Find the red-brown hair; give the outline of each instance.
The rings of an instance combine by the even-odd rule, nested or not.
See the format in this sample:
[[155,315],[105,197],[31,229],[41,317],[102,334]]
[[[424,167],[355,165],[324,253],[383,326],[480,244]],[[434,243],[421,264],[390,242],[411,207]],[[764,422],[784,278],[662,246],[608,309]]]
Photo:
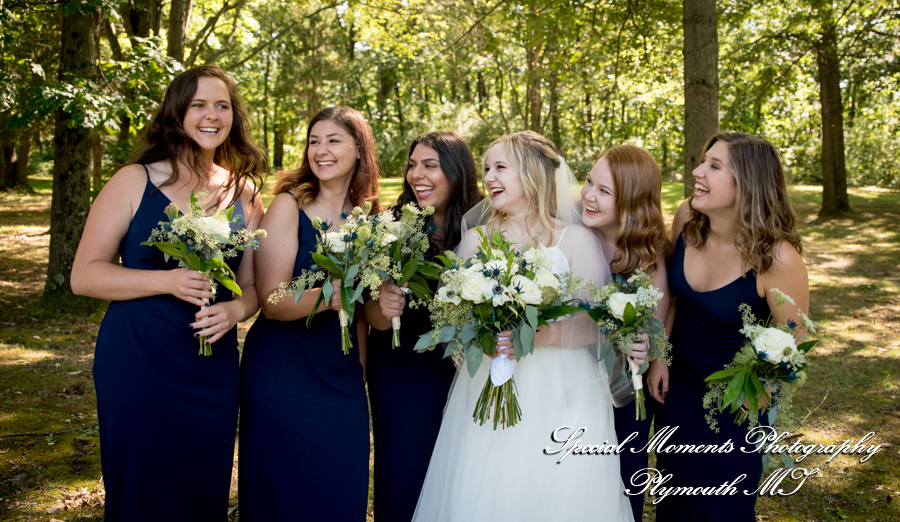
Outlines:
[[661,259],[664,263],[671,253],[671,246],[668,239],[661,209],[661,175],[657,162],[647,150],[631,145],[622,145],[606,150],[598,160],[607,158],[613,179],[616,196],[616,208],[620,226],[615,239],[618,254],[611,264],[612,272],[628,276],[639,268],[651,276],[658,270]]

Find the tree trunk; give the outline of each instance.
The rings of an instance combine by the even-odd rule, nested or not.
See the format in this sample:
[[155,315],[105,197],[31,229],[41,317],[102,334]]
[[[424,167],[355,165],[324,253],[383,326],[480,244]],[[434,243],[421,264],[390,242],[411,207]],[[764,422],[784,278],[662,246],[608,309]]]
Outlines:
[[279,170],[283,168],[284,148],[284,124],[277,121],[277,113],[276,115],[276,122],[273,134],[274,139],[273,168],[275,170]]
[[17,185],[24,187],[29,187],[29,191],[31,190],[28,184],[28,172],[30,164],[30,158],[33,140],[34,131],[29,127],[23,134],[20,140],[17,156]]
[[718,50],[716,0],[685,0],[683,18],[684,42],[684,92],[685,96],[684,119],[684,133],[685,137],[683,182],[685,196],[692,194],[694,185],[692,171],[699,165],[703,146],[708,138],[719,130],[718,119]]
[[[69,127],[74,114],[59,109],[56,114],[54,141],[53,193],[51,206],[50,247],[47,277],[44,290],[44,303],[53,308],[70,310],[71,306],[81,301],[72,294],[69,281],[72,265],[90,205],[89,169],[91,142],[91,130],[83,127]],[[90,9],[87,2],[81,2],[72,13],[63,16],[61,34],[60,62],[58,79],[63,84],[90,82],[96,78],[97,72],[98,49],[93,24],[99,20],[95,8]]]
[[15,149],[11,133],[3,132],[0,136],[0,190],[7,190],[15,187],[17,179],[16,174],[17,167],[15,160]]
[[102,166],[103,146],[100,133],[96,131],[92,133],[92,147],[91,151],[92,159],[92,190],[95,194],[99,192],[102,180]]
[[550,122],[550,138],[557,147],[561,154],[564,150],[560,129],[558,79],[559,75],[558,68],[553,66],[550,76],[549,83],[549,103],[548,118]]
[[171,0],[170,14],[168,22],[167,43],[167,56],[171,57],[181,62],[184,60],[184,44],[186,28],[189,19],[192,1],[190,0]]
[[822,25],[823,31],[816,43],[816,53],[820,91],[820,100],[822,123],[822,142],[823,196],[819,217],[826,218],[837,216],[850,211],[847,189],[843,125],[843,110],[840,85],[840,66],[837,51],[837,34],[831,3],[819,1],[816,6]]

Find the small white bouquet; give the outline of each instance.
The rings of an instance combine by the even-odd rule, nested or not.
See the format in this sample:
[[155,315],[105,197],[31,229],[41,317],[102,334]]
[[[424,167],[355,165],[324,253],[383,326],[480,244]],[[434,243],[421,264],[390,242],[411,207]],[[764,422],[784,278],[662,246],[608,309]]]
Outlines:
[[522,418],[516,394],[513,373],[515,361],[495,352],[498,332],[511,330],[516,361],[533,352],[535,333],[538,327],[558,318],[584,311],[563,301],[563,296],[571,294],[587,285],[568,274],[557,275],[549,271],[552,263],[549,250],[542,246],[532,247],[520,253],[496,231],[490,240],[478,228],[482,243],[474,257],[464,261],[451,252],[438,257],[447,269],[441,276],[442,285],[430,307],[434,329],[420,337],[415,349],[419,351],[432,350],[437,344],[448,343],[444,356],[464,354],[470,375],[475,376],[485,354],[492,358],[490,374],[476,403],[473,419],[481,425],[493,417],[493,427],[513,427]]
[[[426,226],[427,218],[434,213],[434,208],[429,206],[421,210],[412,202],[400,208],[400,218],[396,219],[392,210],[387,210],[380,214],[374,230],[372,239],[375,246],[381,250],[377,255],[371,255],[363,270],[362,278],[367,287],[372,288],[371,293],[374,299],[378,298],[377,288],[382,281],[399,286],[408,283],[408,290],[420,301],[430,301],[433,296],[426,279],[437,280],[441,275],[437,267],[425,260],[425,254],[430,249],[429,234],[436,228],[432,225]],[[397,348],[400,343],[399,333],[402,319],[398,316],[392,318],[392,347]]]
[[669,344],[663,323],[654,316],[664,294],[655,288],[650,276],[638,269],[627,280],[617,273],[614,281],[602,287],[599,292],[600,303],[590,308],[588,313],[599,325],[603,333],[607,335],[601,347],[599,358],[605,361],[608,371],[612,372],[615,365],[616,354],[612,348],[613,344],[625,356],[631,355],[631,345],[641,334],[647,334],[649,339],[648,360],[639,366],[629,360],[627,365],[621,365],[623,373],[630,370],[635,399],[636,418],[642,420],[646,418],[645,400],[641,375],[647,371],[650,359],[655,358],[669,364]]
[[[368,216],[372,204],[367,201],[363,207],[354,207],[350,213],[342,213],[341,217],[345,220],[337,230],[329,232],[331,225],[318,217],[312,218],[312,225],[319,233],[316,239],[316,252],[311,253],[314,265],[289,283],[281,283],[276,291],[269,296],[268,302],[275,304],[289,295],[294,295],[295,304],[299,302],[305,290],[315,288],[320,280],[322,290],[313,306],[316,311],[322,302],[330,302],[334,291],[331,280],[338,279],[341,304],[341,309],[338,313],[341,330],[341,346],[344,354],[348,354],[352,343],[348,329],[355,315],[356,303],[362,303],[362,295],[366,286],[361,280],[362,271],[371,258],[379,256],[386,246],[375,243],[372,232],[378,227],[380,214]],[[307,317],[307,328],[316,314],[312,313]],[[378,286],[375,281],[369,281],[370,285]]]
[[[208,217],[199,202],[199,198],[205,197],[205,193],[195,195],[192,191],[190,199],[190,208],[187,214],[182,214],[175,203],[171,203],[164,209],[168,220],[159,222],[159,228],[153,230],[149,239],[140,245],[154,246],[164,253],[165,260],[174,259],[179,260],[179,266],[204,273],[211,286],[214,300],[218,282],[239,296],[243,294],[235,279],[235,274],[225,261],[247,247],[257,249],[259,245],[258,238],[266,235],[265,230],[250,231],[244,228],[235,231],[231,229],[233,206],[218,210],[212,215]],[[211,347],[205,343],[207,337],[201,337],[200,342],[200,355],[211,356]]]
[[[772,318],[771,314],[765,323],[759,324],[749,305],[745,303],[740,305],[743,325],[741,331],[748,339],[727,367],[705,378],[709,388],[703,399],[704,406],[709,410],[706,417],[711,430],[719,431],[714,413],[729,408],[731,413],[737,413],[735,423],[741,424],[749,419],[750,429],[758,424],[759,415],[768,410],[775,412],[777,407],[787,416],[790,411],[793,395],[797,388],[805,382],[808,363],[806,354],[819,340],[806,340],[806,335],[815,333],[817,325],[804,314],[798,311],[802,326],[790,320],[786,325],[770,326]],[[773,288],[778,306],[782,308],[785,302],[795,304],[792,298]]]

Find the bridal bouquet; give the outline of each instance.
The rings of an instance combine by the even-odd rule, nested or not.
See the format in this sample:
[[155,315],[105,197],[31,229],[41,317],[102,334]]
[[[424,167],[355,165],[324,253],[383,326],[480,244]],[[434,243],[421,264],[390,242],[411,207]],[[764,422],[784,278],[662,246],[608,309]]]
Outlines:
[[[772,315],[763,323],[758,323],[748,304],[744,303],[739,308],[742,313],[743,328],[740,330],[748,339],[727,367],[705,378],[709,388],[702,401],[708,411],[706,418],[711,429],[718,432],[717,422],[714,415],[716,411],[721,412],[730,407],[730,413],[737,413],[735,423],[740,424],[749,419],[749,428],[757,426],[760,413],[780,408],[783,413],[789,414],[794,393],[799,386],[805,382],[808,363],[806,354],[819,340],[806,340],[807,334],[814,334],[817,326],[806,315],[798,311],[802,326],[791,320],[785,325],[771,326]],[[786,301],[795,304],[792,298],[777,289],[772,289],[780,310]],[[744,404],[749,402],[749,410]]]
[[[331,280],[338,279],[341,304],[339,315],[341,331],[341,346],[344,354],[348,354],[352,344],[348,328],[355,315],[356,303],[363,303],[362,296],[365,287],[377,288],[381,281],[370,278],[367,282],[362,280],[362,270],[371,259],[380,255],[386,245],[376,244],[372,233],[379,225],[380,214],[368,216],[371,204],[367,202],[363,207],[354,207],[350,214],[342,213],[341,217],[345,220],[336,231],[328,232],[332,225],[317,217],[312,218],[312,225],[319,233],[316,239],[316,252],[311,253],[315,264],[289,283],[281,283],[276,291],[269,296],[268,301],[274,304],[291,294],[297,304],[306,290],[316,287],[319,281],[324,281],[312,310],[317,310],[322,302],[330,302],[334,291]],[[307,328],[316,314],[312,313],[307,317]]]
[[[171,203],[164,209],[168,220],[159,222],[159,228],[153,230],[149,239],[140,245],[154,246],[163,252],[166,261],[173,258],[179,261],[178,265],[203,273],[207,278],[211,286],[214,300],[218,282],[237,295],[242,295],[241,289],[235,280],[235,274],[225,261],[247,247],[257,249],[259,245],[258,238],[266,235],[264,230],[249,231],[243,228],[236,231],[231,230],[233,206],[226,209],[219,209],[211,216],[207,216],[199,201],[206,193],[195,195],[192,191],[190,199],[190,208],[188,214],[182,214],[176,204]],[[207,336],[200,338],[200,355],[211,356],[211,346],[206,344]]]
[[[431,301],[432,294],[425,279],[439,279],[440,273],[436,267],[425,260],[425,254],[430,247],[428,234],[434,231],[434,225],[426,227],[427,218],[434,213],[434,208],[429,206],[420,210],[413,202],[401,207],[399,220],[395,219],[393,211],[387,210],[379,215],[378,222],[373,231],[372,242],[384,250],[377,255],[371,256],[363,271],[363,280],[374,283],[384,281],[400,287],[408,282],[408,290],[421,301]],[[397,348],[400,344],[399,334],[401,323],[399,316],[392,318],[392,347]],[[377,285],[371,292],[373,298],[378,299]]]
[[464,353],[470,375],[475,376],[485,354],[492,357],[490,374],[476,403],[473,419],[481,425],[493,417],[493,427],[513,427],[522,418],[512,375],[515,362],[503,354],[495,357],[497,333],[510,329],[517,361],[533,351],[535,330],[549,321],[583,311],[562,299],[586,284],[568,274],[558,275],[551,272],[552,259],[546,247],[536,246],[519,253],[496,231],[489,240],[478,228],[482,241],[477,253],[465,262],[450,252],[447,257],[437,256],[447,269],[441,276],[442,285],[431,305],[433,330],[421,336],[415,348],[419,351],[431,350],[439,343],[448,343],[444,356]]
[[629,360],[627,365],[622,365],[622,372],[630,370],[635,397],[636,418],[642,420],[646,418],[645,399],[641,376],[649,367],[649,359],[656,358],[667,363],[670,345],[666,336],[664,324],[654,316],[663,294],[655,288],[650,276],[638,269],[627,280],[620,275],[616,275],[613,282],[603,286],[599,292],[600,303],[589,309],[588,313],[600,326],[602,333],[607,335],[600,349],[600,359],[604,360],[609,371],[614,368],[616,355],[612,348],[613,344],[625,357],[631,353],[631,345],[639,335],[647,334],[649,339],[648,359],[640,366]]

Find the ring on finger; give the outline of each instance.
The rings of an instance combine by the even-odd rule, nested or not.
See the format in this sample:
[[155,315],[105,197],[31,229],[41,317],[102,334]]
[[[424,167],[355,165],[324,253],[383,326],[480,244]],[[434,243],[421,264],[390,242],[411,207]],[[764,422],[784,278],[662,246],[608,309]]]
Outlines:
[[217,325],[217,333],[220,333],[221,331],[221,325]]

